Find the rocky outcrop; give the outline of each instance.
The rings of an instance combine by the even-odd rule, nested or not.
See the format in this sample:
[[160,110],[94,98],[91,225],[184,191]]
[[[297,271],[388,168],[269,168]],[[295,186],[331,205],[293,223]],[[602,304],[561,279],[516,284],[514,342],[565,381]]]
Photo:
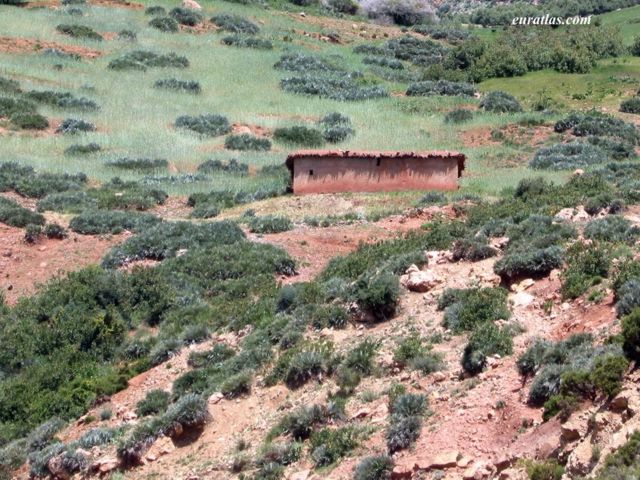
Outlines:
[[400,277],[400,283],[406,288],[411,291],[424,293],[442,283],[442,279],[434,272],[429,270],[422,271],[415,265],[411,265],[406,271],[406,273]]

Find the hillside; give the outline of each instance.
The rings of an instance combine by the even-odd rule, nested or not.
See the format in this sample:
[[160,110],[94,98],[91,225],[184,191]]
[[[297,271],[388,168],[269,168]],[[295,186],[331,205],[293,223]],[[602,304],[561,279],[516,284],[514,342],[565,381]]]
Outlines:
[[[0,0],[0,480],[45,478],[301,480],[490,479],[512,480],[623,479],[640,477],[638,361],[640,357],[640,71],[640,5],[631,0],[567,2],[438,2],[325,0],[205,1],[200,4],[117,0]],[[298,149],[462,152],[467,159],[457,192],[415,191],[293,195],[285,157]],[[591,26],[504,28],[513,15],[594,15]]]

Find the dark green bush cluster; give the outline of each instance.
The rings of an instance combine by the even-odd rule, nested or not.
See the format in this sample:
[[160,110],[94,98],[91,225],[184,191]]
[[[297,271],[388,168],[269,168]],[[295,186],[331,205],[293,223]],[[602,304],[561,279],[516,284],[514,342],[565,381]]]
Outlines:
[[281,88],[285,91],[298,94],[315,95],[323,98],[327,98],[340,101],[359,101],[389,96],[387,91],[382,85],[373,85],[361,84],[356,81],[353,74],[347,75],[328,74],[324,75],[318,75],[305,74],[300,76],[284,78],[280,83]]
[[42,130],[47,128],[49,124],[46,118],[38,113],[35,106],[32,102],[25,99],[16,99],[9,97],[0,97],[0,116],[9,118],[12,126],[18,129],[27,129]]
[[22,95],[28,100],[38,103],[63,108],[74,109],[84,111],[94,111],[99,110],[99,106],[92,100],[82,97],[76,97],[69,92],[47,91],[40,91],[32,90]]
[[566,258],[567,268],[562,275],[562,284],[561,291],[563,298],[574,299],[586,292],[590,287],[599,283],[603,278],[607,277],[611,264],[611,258],[608,246],[604,244],[596,242],[589,245],[582,242],[576,242],[567,249]]
[[471,84],[463,82],[453,82],[445,80],[439,80],[435,81],[427,80],[410,84],[406,92],[406,96],[428,96],[432,95],[461,96],[473,96],[476,91],[474,87]]
[[105,163],[105,165],[115,168],[125,170],[146,171],[163,169],[167,168],[168,164],[167,160],[161,159],[139,158],[122,157]]
[[318,342],[314,343],[301,343],[289,349],[279,357],[274,367],[265,380],[269,384],[274,384],[281,379],[288,387],[293,389],[298,388],[312,380],[320,378],[331,373],[333,367],[331,363],[333,351],[333,345],[327,342]]
[[155,88],[171,90],[189,93],[197,94],[201,93],[201,87],[198,81],[188,81],[171,78],[167,79],[163,79],[157,80],[154,84]]
[[100,145],[94,142],[86,144],[73,144],[64,150],[64,154],[73,156],[74,155],[83,155],[95,153],[101,151],[102,149]]
[[282,55],[280,59],[274,65],[274,69],[305,73],[308,72],[320,72],[343,71],[343,69],[330,60],[318,56],[302,53],[287,53]]
[[115,70],[139,70],[144,71],[148,68],[164,67],[179,68],[186,68],[190,65],[187,58],[173,53],[161,54],[145,50],[135,50],[113,60],[108,64],[108,68]]
[[477,326],[500,319],[505,320],[509,318],[510,314],[507,304],[507,290],[497,287],[487,287],[483,288],[457,289],[448,289],[444,291],[438,302],[438,308],[444,311],[443,325],[455,333],[474,330]]
[[148,15],[154,15],[152,16],[159,15],[165,15],[166,11],[164,7],[160,6],[151,6],[146,8],[144,13]]
[[87,181],[86,175],[82,174],[71,175],[69,174],[55,174],[44,172],[36,172],[30,167],[22,167],[15,163],[11,162],[0,164],[0,190],[4,191],[13,190],[17,193],[23,196],[33,198],[41,198],[49,194],[60,192],[80,190]]
[[495,256],[497,254],[497,250],[489,245],[486,237],[482,235],[475,235],[460,239],[455,241],[452,248],[452,258],[455,260],[459,260],[478,261]]
[[588,136],[587,141],[591,144],[601,149],[610,157],[615,160],[622,160],[636,157],[635,147],[630,143],[628,141],[619,139],[615,137]]
[[422,416],[426,413],[428,406],[427,398],[423,395],[406,393],[396,397],[391,404],[390,413],[390,423],[386,433],[387,448],[391,454],[409,447],[416,441],[420,434],[422,426]]
[[333,464],[355,449],[360,443],[361,434],[357,428],[353,426],[347,426],[335,429],[327,428],[314,433],[310,439],[311,457],[317,467],[324,467]]
[[203,22],[204,18],[200,13],[192,9],[181,7],[176,7],[169,12],[169,16],[174,19],[180,24],[183,25],[193,27]]
[[448,112],[445,116],[445,123],[453,123],[455,124],[462,123],[469,121],[473,119],[473,113],[471,110],[459,108]]
[[633,145],[640,145],[640,132],[634,124],[626,122],[609,114],[599,112],[595,110],[591,110],[586,112],[574,112],[555,123],[554,130],[559,133],[571,130],[572,135],[579,136],[603,136],[616,137],[625,140]]
[[293,126],[291,127],[279,127],[274,130],[273,134],[274,140],[284,143],[313,147],[318,147],[323,145],[325,140],[321,131],[317,129],[304,126]]
[[113,248],[103,259],[103,265],[108,268],[118,267],[132,261],[146,259],[161,260],[175,256],[179,249],[190,249],[208,246],[232,244],[243,240],[245,236],[240,228],[233,223],[224,221],[208,223],[197,225],[185,222],[161,223],[154,227],[144,230],[137,235],[128,239],[123,243]]
[[370,65],[374,65],[395,70],[404,70],[404,64],[400,61],[396,59],[385,57],[367,56],[361,61],[365,64]]
[[506,92],[500,91],[489,91],[483,98],[480,103],[480,108],[488,112],[501,113],[513,113],[522,112],[522,107],[516,98]]
[[610,453],[605,459],[604,466],[594,477],[595,480],[614,480],[618,478],[631,478],[636,477],[639,473],[639,469],[638,465],[640,458],[640,432],[636,431],[628,438],[626,443],[619,448],[614,452]]
[[29,225],[44,225],[45,221],[44,217],[41,215],[23,207],[14,201],[0,196],[0,222],[1,222],[14,227],[23,228]]
[[219,14],[211,18],[211,22],[218,26],[223,30],[236,34],[255,35],[259,33],[260,29],[256,24],[238,15],[226,14]]
[[89,122],[79,119],[67,118],[60,124],[55,133],[70,134],[74,134],[82,132],[91,132],[96,130],[95,125]]
[[227,118],[221,115],[213,114],[205,114],[197,116],[181,116],[176,119],[175,123],[175,127],[190,130],[204,136],[213,137],[223,135],[231,131],[231,127]]
[[378,57],[384,57],[407,61],[415,65],[424,67],[442,62],[444,56],[449,49],[440,43],[427,39],[421,39],[407,35],[387,41],[382,47],[370,44],[361,44],[354,48],[355,53],[367,55],[374,55]]
[[451,25],[436,24],[434,25],[415,25],[412,30],[422,35],[428,36],[436,40],[444,40],[452,44],[458,44],[465,40],[469,39],[472,35],[468,30],[457,28]]
[[176,33],[180,30],[178,21],[171,17],[162,17],[158,16],[149,21],[149,26],[166,33]]
[[472,375],[478,374],[485,368],[488,356],[496,354],[502,356],[510,355],[513,350],[513,332],[506,328],[499,328],[494,323],[486,322],[477,326],[472,333],[464,350],[461,362],[464,370],[468,373]]
[[236,34],[228,36],[222,38],[221,42],[225,45],[244,48],[251,48],[261,50],[269,50],[273,49],[273,45],[271,41],[266,39],[257,38],[252,36],[245,36]]
[[636,95],[636,96],[626,99],[621,103],[620,107],[620,111],[627,113],[640,114],[640,95]]
[[356,480],[390,480],[394,463],[392,457],[385,455],[381,455],[379,456],[375,456],[367,457],[358,464],[355,469],[353,479]]
[[266,138],[257,137],[250,134],[231,135],[225,138],[225,149],[247,151],[245,150],[262,151],[267,151],[271,149],[271,142]]
[[353,0],[328,0],[327,5],[329,9],[335,12],[350,15],[354,15],[358,12],[359,4]]
[[70,36],[74,38],[86,39],[96,41],[102,41],[103,37],[99,34],[89,27],[84,25],[70,24],[61,24],[56,27],[57,31],[63,34]]
[[18,81],[4,77],[0,77],[0,92],[10,94],[14,94],[21,93],[21,89],[20,84]]
[[[240,162],[235,159],[231,159],[227,162],[223,162],[219,160],[215,160],[211,159],[204,162],[198,166],[198,171],[205,173],[215,173],[222,172],[227,174],[240,175],[247,175],[249,170],[248,164]],[[197,194],[191,196],[188,203],[192,206],[196,204]],[[233,206],[234,202],[228,206]],[[216,192],[214,193],[218,194],[221,192]]]
[[69,224],[69,228],[76,233],[87,235],[110,234],[119,234],[126,230],[133,232],[138,232],[153,227],[162,221],[162,219],[153,215],[146,214],[135,212],[127,212],[107,210],[87,210],[72,219]]
[[351,121],[348,117],[337,112],[333,112],[326,115],[319,120],[319,124],[323,130],[323,136],[326,141],[330,143],[336,143],[344,141],[349,137],[355,134]]
[[249,228],[251,232],[256,233],[268,234],[271,233],[278,233],[290,230],[293,228],[293,224],[291,220],[284,216],[267,215],[258,217],[258,216],[251,218],[249,222]]
[[640,236],[640,228],[631,224],[631,222],[622,216],[618,215],[608,215],[608,216],[590,221],[585,227],[584,232],[584,236],[590,239],[609,242],[623,242],[633,244]]
[[424,374],[432,373],[443,369],[444,365],[442,355],[432,351],[431,345],[425,345],[424,341],[416,332],[400,340],[394,352],[394,362],[401,367],[408,367],[420,371]]
[[156,389],[148,391],[144,399],[140,400],[136,405],[136,414],[140,417],[164,413],[169,405],[170,397],[169,393],[165,391]]
[[535,154],[530,163],[530,168],[539,169],[565,170],[588,167],[592,165],[602,163],[607,160],[607,155],[602,149],[585,142],[571,142],[558,144],[548,147],[541,147]]
[[383,321],[393,317],[395,315],[399,300],[400,291],[398,278],[392,274],[387,272],[377,273],[370,273],[368,272],[359,277],[355,285],[353,295],[358,305],[362,310],[371,314],[376,321]]

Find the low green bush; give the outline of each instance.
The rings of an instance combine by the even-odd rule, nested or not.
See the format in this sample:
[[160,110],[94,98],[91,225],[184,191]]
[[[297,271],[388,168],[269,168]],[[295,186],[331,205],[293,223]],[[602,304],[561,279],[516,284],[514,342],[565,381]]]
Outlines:
[[474,330],[477,326],[500,319],[505,320],[510,317],[510,312],[507,306],[507,291],[502,288],[485,287],[462,290],[445,290],[438,304],[439,309],[444,309],[444,325],[455,333]]
[[266,138],[257,137],[249,134],[241,134],[237,135],[230,135],[226,137],[224,145],[226,149],[233,150],[238,150],[245,151],[249,150],[258,151],[267,151],[271,149],[271,142]]
[[513,349],[512,332],[505,328],[497,328],[494,323],[487,322],[477,326],[471,335],[465,348],[461,362],[464,370],[471,375],[475,375],[481,372],[484,368],[486,364],[486,360],[488,356],[497,354],[501,356],[511,355]]
[[249,222],[249,228],[251,232],[255,233],[268,234],[284,232],[293,229],[293,224],[291,220],[283,216],[265,215],[267,216],[255,217],[251,218]]
[[450,123],[457,124],[467,122],[473,119],[473,114],[472,110],[459,108],[449,111],[445,116],[445,122]]
[[370,338],[367,338],[348,351],[342,363],[343,366],[354,371],[363,376],[367,376],[372,374],[375,366],[374,363],[375,356],[380,347],[380,343],[377,341]]
[[219,343],[213,346],[211,350],[200,352],[191,352],[188,361],[189,366],[196,368],[205,368],[212,367],[221,363],[235,355],[234,349],[224,344]]
[[0,97],[0,116],[9,118],[15,114],[30,113],[34,113],[36,110],[36,106],[31,102],[27,100],[18,98],[6,97]]
[[235,398],[250,393],[252,381],[252,375],[249,371],[244,371],[231,376],[224,381],[221,386],[221,393],[227,398]]
[[636,156],[635,148],[633,144],[625,140],[620,140],[610,137],[590,136],[586,138],[589,143],[604,151],[608,156],[615,160],[621,160],[635,158]]
[[488,238],[481,236],[474,236],[454,241],[452,252],[453,260],[461,260],[478,261],[495,256],[497,254],[497,250],[489,245],[488,244]]
[[367,457],[360,461],[356,467],[354,473],[353,480],[390,480],[394,464],[393,459],[386,455],[385,455]]
[[273,135],[274,139],[279,142],[310,147],[318,147],[323,145],[325,140],[321,131],[320,130],[304,126],[293,126],[291,127],[279,127],[274,130]]
[[127,212],[107,210],[87,210],[72,219],[69,224],[69,228],[74,232],[85,235],[114,234],[118,234],[124,231],[139,232],[148,229],[161,223],[162,219],[153,215],[134,212]]
[[547,275],[553,270],[561,267],[563,262],[563,248],[555,245],[545,248],[540,248],[527,251],[523,249],[519,251],[509,252],[494,264],[494,272],[509,281],[514,281],[519,278],[532,277],[538,278]]
[[0,93],[16,94],[22,92],[19,82],[15,80],[4,77],[0,77]]
[[45,221],[44,217],[41,215],[23,207],[14,201],[0,196],[0,222],[7,224],[7,225],[19,228],[23,228],[29,225],[44,225]]
[[355,449],[360,444],[360,436],[355,427],[351,426],[334,429],[326,428],[315,433],[311,436],[310,441],[311,457],[317,467],[324,467],[333,464]]
[[173,18],[169,17],[156,17],[149,21],[149,26],[166,33],[176,33],[180,30],[178,21]]
[[601,149],[589,143],[581,142],[571,142],[558,144],[548,147],[543,147],[537,150],[529,165],[533,169],[567,170],[588,167],[592,165],[605,162],[607,159],[607,154]]
[[611,264],[611,259],[608,247],[599,243],[595,243],[588,245],[582,242],[577,242],[568,248],[566,256],[567,269],[562,273],[562,282],[561,291],[563,298],[574,299],[586,292],[588,288],[597,283],[602,278],[607,277]]
[[632,313],[640,304],[640,278],[633,278],[621,285],[617,292],[617,297],[616,310],[619,317]]
[[302,444],[294,441],[295,442],[268,443],[261,448],[260,456],[256,463],[259,465],[275,464],[284,466],[292,464],[298,461],[302,455]]
[[98,427],[90,430],[83,434],[78,440],[78,444],[81,448],[86,449],[90,449],[96,446],[100,446],[108,444],[114,439],[116,432],[110,429]]
[[391,454],[409,447],[418,439],[422,426],[422,420],[416,416],[405,417],[392,415],[390,424],[386,432],[386,439],[388,451]]
[[181,7],[176,7],[169,12],[169,16],[177,21],[179,24],[187,26],[194,27],[203,22],[204,18],[200,13],[192,9]]
[[211,18],[211,22],[223,30],[228,31],[232,33],[239,34],[255,35],[259,33],[260,29],[256,24],[238,15],[226,14],[219,14]]
[[89,122],[83,120],[71,118],[67,118],[60,124],[55,133],[70,134],[74,134],[82,132],[92,132],[96,130],[95,125]]
[[367,65],[376,65],[382,67],[389,68],[393,70],[404,70],[404,64],[398,60],[385,57],[368,56],[363,58],[362,62]]
[[[249,170],[249,165],[241,162],[235,159],[230,159],[227,163],[219,160],[208,160],[200,164],[197,169],[201,172],[209,174],[223,172],[228,174],[241,175],[247,175]],[[212,192],[209,194],[204,194],[200,196],[193,195],[189,197],[188,202],[189,206],[195,206],[202,201],[206,199],[211,200],[212,198],[221,201],[217,203],[223,203],[228,207],[235,205],[236,201],[232,192]]]
[[626,122],[609,114],[600,112],[595,110],[591,110],[587,112],[575,112],[560,120],[554,125],[554,129],[558,134],[569,130],[576,136],[602,136],[617,137],[625,140],[634,145],[640,144],[640,132],[634,124]]
[[203,136],[213,137],[223,135],[229,133],[231,130],[231,126],[227,118],[221,115],[213,114],[204,114],[197,116],[181,116],[176,119],[175,123],[175,127],[190,130]]
[[197,94],[201,93],[201,87],[199,82],[195,81],[188,81],[171,78],[167,79],[162,79],[155,81],[154,86],[155,88],[164,89],[183,92]]
[[560,480],[564,474],[564,468],[555,460],[547,460],[549,461],[535,462],[530,462],[526,467],[527,474],[530,480]]
[[620,111],[627,113],[640,114],[640,96],[636,96],[627,99],[622,102],[620,106]]
[[355,291],[354,295],[359,307],[364,311],[369,313],[377,321],[382,321],[390,319],[395,315],[399,300],[400,291],[398,278],[392,274],[383,272],[379,273],[365,274],[358,279],[355,286]]
[[351,121],[349,118],[337,112],[333,112],[322,117],[317,123],[322,127],[323,132],[322,133],[325,140],[330,143],[336,143],[344,141],[349,137],[355,134]]
[[64,154],[72,156],[77,155],[83,155],[95,153],[101,151],[102,149],[100,145],[94,142],[86,144],[73,144],[64,150]]
[[134,42],[137,40],[137,36],[136,32],[133,31],[128,29],[123,29],[118,32],[118,36],[117,39],[125,41]]
[[251,48],[261,50],[269,50],[273,49],[273,44],[270,40],[236,34],[228,36],[222,38],[221,42],[225,45],[243,48]]
[[489,91],[483,98],[480,103],[480,108],[486,111],[496,113],[513,113],[522,112],[522,107],[516,98],[506,92],[500,91]]
[[72,94],[68,92],[63,92],[47,90],[46,91],[32,90],[23,94],[23,97],[31,101],[42,104],[49,105],[55,107],[78,110],[85,111],[96,111],[100,108],[95,101],[89,99],[84,97],[76,97]]
[[49,127],[49,123],[46,117],[38,113],[26,112],[13,114],[10,118],[10,121],[13,128],[24,130],[44,130]]
[[313,71],[321,72],[338,71],[343,70],[333,62],[319,56],[303,53],[284,53],[274,65],[274,69],[303,73]]
[[162,414],[166,411],[169,404],[170,396],[168,392],[158,389],[148,391],[144,399],[140,400],[136,405],[136,413],[139,417],[143,417],[151,415]]
[[339,101],[360,101],[384,97],[389,95],[388,91],[381,85],[365,85],[357,82],[356,75],[352,74],[328,74],[322,75],[304,74],[299,76],[285,78],[281,80],[280,85],[284,91],[292,93],[317,96],[321,98],[327,98]]
[[163,416],[163,422],[168,425],[178,423],[185,429],[190,429],[202,427],[206,422],[209,416],[206,401],[203,397],[195,394],[187,394],[182,397],[176,402],[170,405]]
[[585,227],[584,232],[584,236],[589,239],[610,242],[617,242],[634,243],[640,236],[640,228],[631,224],[631,222],[622,216],[616,215],[610,215],[608,216],[590,221]]
[[151,6],[146,8],[144,13],[147,15],[160,15],[165,16],[166,12],[165,8],[161,6]]
[[60,225],[56,223],[49,223],[44,226],[43,233],[48,239],[55,239],[62,240],[68,236],[66,229]]
[[640,308],[636,307],[621,319],[622,327],[623,349],[627,357],[631,360],[638,362],[640,359]]
[[122,157],[115,160],[105,162],[105,165],[115,168],[124,170],[149,171],[168,168],[168,164],[167,160],[161,159],[139,158]]
[[57,32],[76,38],[97,41],[102,41],[103,37],[99,34],[89,27],[84,25],[68,24],[61,24],[56,27]]
[[452,82],[445,80],[440,80],[434,81],[428,80],[410,84],[406,92],[406,96],[428,96],[433,95],[456,96],[473,96],[477,90],[470,84],[462,82]]
[[160,54],[151,51],[143,50],[135,50],[113,60],[108,64],[108,68],[114,70],[139,70],[144,71],[148,68],[159,68],[163,67],[180,68],[188,68],[189,62],[187,58],[174,53]]

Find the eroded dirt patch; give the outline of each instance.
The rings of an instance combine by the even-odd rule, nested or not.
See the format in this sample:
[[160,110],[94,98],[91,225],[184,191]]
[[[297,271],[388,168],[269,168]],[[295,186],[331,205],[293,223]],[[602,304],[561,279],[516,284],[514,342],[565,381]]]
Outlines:
[[97,58],[103,54],[100,50],[93,49],[86,47],[61,44],[57,42],[44,41],[33,39],[4,36],[0,36],[0,52],[16,54],[27,53],[38,53],[45,49],[56,49],[68,54],[78,55],[84,58]]

